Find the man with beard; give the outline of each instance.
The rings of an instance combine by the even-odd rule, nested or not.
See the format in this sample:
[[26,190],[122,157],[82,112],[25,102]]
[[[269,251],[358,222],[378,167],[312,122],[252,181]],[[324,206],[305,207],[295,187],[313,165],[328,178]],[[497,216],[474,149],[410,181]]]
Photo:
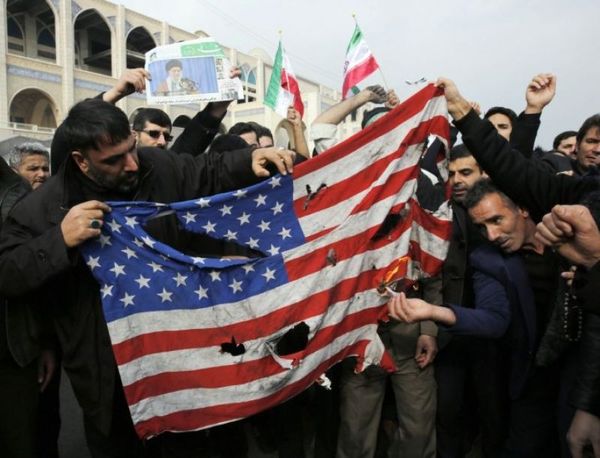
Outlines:
[[[136,138],[124,113],[117,106],[92,98],[75,105],[61,126],[65,146],[70,154],[58,173],[46,183],[44,191],[31,193],[17,204],[5,222],[0,240],[0,294],[11,297],[27,295],[28,305],[42,306],[51,312],[63,356],[63,364],[83,411],[87,441],[93,457],[182,456],[198,456],[204,446],[201,435],[193,433],[172,435],[165,433],[144,443],[138,439],[134,431],[115,362],[100,299],[99,287],[77,248],[84,242],[99,236],[104,215],[111,210],[104,201],[127,200],[166,202],[186,200],[247,186],[270,174],[267,165],[272,162],[280,173],[285,174],[292,171],[292,157],[290,152],[273,148],[246,149],[230,155],[201,155],[194,157],[153,148],[137,149]],[[176,218],[171,215],[149,221],[146,228],[150,235],[180,250],[188,248],[189,234],[179,230]]]

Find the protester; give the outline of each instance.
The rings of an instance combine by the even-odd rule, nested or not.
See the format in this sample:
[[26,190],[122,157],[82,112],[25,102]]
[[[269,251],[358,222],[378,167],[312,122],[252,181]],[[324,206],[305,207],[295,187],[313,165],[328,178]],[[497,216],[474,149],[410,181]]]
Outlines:
[[34,142],[27,142],[14,146],[7,159],[11,168],[27,181],[31,185],[32,189],[36,189],[44,183],[50,175],[49,158],[49,149],[40,143]]
[[[99,234],[99,227],[109,207],[103,202],[109,200],[144,200],[169,202],[189,199],[250,184],[271,173],[265,168],[271,162],[283,175],[292,171],[292,160],[289,152],[272,148],[246,150],[234,155],[208,156],[173,155],[169,152],[150,148],[138,150],[126,116],[121,110],[103,101],[91,99],[75,104],[61,127],[71,154],[56,177],[49,181],[43,193],[32,193],[18,203],[7,218],[0,241],[0,293],[12,297],[26,294],[31,302],[51,309],[63,354],[63,363],[84,414],[88,444],[93,453],[108,456],[122,456],[125,451],[131,456],[143,456],[148,449],[157,449],[158,456],[172,456],[172,449],[184,448],[187,456],[194,456],[194,448],[201,446],[185,435],[162,435],[143,446],[134,433],[119,381],[100,301],[99,288],[75,247]],[[185,234],[178,233],[174,219],[164,218],[151,223],[147,230],[156,237],[179,248],[185,243]]]
[[169,143],[173,138],[171,134],[172,124],[168,115],[163,110],[152,108],[142,108],[137,113],[132,124],[132,128],[136,133],[136,137],[139,147],[154,147],[166,149]]

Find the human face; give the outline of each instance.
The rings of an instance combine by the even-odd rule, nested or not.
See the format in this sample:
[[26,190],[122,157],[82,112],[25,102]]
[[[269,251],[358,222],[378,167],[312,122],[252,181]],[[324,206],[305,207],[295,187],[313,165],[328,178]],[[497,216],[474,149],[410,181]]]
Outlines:
[[266,136],[261,136],[258,140],[259,146],[262,148],[268,147],[272,147],[274,146],[273,141],[270,137]]
[[577,145],[577,160],[583,169],[587,169],[591,166],[600,164],[600,128],[596,127],[591,127],[586,133],[581,141]]
[[559,144],[556,149],[561,152],[565,155],[572,158],[575,154],[576,148],[576,136],[572,136],[562,140]]
[[509,117],[503,114],[499,113],[495,113],[487,118],[494,126],[500,135],[509,141],[512,130],[512,125],[511,121]]
[[49,170],[49,161],[44,155],[38,154],[29,154],[24,156],[16,171],[20,175],[29,182],[33,189],[36,189],[44,183],[50,175]]
[[99,150],[93,149],[88,150],[86,156],[77,150],[72,153],[74,159],[81,171],[93,181],[100,185],[108,190],[115,191],[119,193],[128,193],[137,189],[139,181],[139,162],[136,144],[136,139],[132,132],[129,138],[115,145],[110,145],[102,144]]
[[[170,128],[157,125],[146,120],[143,130],[136,132],[139,147],[157,147],[162,149],[166,149],[167,145],[171,139]],[[156,139],[154,136],[157,132],[160,133]]]
[[182,70],[181,68],[176,66],[177,67],[172,67],[168,72],[170,78],[174,81],[179,81],[181,78],[182,74]]
[[507,253],[515,252],[522,248],[526,241],[530,239],[535,232],[535,226],[529,217],[528,212],[511,205],[507,202],[497,193],[492,193],[484,196],[479,203],[469,210],[469,214],[473,222],[482,229],[486,238]]
[[249,132],[238,135],[249,144],[247,145],[254,146],[259,146],[256,133],[254,132]]
[[478,164],[473,156],[467,156],[451,161],[448,166],[449,172],[449,184],[451,188],[453,201],[462,202],[467,192],[473,185],[477,181],[484,176]]

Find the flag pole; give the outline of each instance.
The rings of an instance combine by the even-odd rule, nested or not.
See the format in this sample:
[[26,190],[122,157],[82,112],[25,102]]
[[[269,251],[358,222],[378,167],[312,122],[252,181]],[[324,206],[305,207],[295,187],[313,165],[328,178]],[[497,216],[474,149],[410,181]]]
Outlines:
[[[385,88],[387,93],[389,86],[390,85],[388,85],[385,77],[383,72],[381,68],[382,67],[378,65],[378,69],[380,73],[383,82],[384,88],[384,90]],[[355,24],[358,28],[358,22],[356,16],[356,12],[355,14],[353,11],[352,16],[355,22]]]

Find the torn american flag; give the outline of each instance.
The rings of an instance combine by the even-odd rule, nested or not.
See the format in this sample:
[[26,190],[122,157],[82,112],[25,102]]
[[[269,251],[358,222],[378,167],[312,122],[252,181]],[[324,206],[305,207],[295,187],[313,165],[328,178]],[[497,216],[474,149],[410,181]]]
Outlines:
[[[386,300],[376,290],[397,266],[399,257],[409,256],[408,279],[437,272],[446,253],[451,215],[446,203],[433,213],[421,209],[415,196],[420,158],[430,133],[446,141],[448,134],[446,106],[442,92],[430,85],[360,133],[296,168],[292,176],[277,175],[251,187],[227,193],[169,205],[143,202],[111,203],[112,212],[106,215],[101,237],[82,247],[84,259],[98,281],[112,344],[133,422],[140,437],[150,437],[165,431],[193,431],[228,422],[263,411],[303,391],[335,363],[351,355],[358,355],[359,369],[368,364],[387,364],[383,346],[377,334],[377,322],[384,312]],[[144,221],[166,212],[174,212],[185,229],[261,251],[263,257],[250,259],[223,259],[190,257],[150,237],[144,230]],[[302,323],[308,333],[306,346],[291,354],[281,354],[278,343],[282,335]]]

